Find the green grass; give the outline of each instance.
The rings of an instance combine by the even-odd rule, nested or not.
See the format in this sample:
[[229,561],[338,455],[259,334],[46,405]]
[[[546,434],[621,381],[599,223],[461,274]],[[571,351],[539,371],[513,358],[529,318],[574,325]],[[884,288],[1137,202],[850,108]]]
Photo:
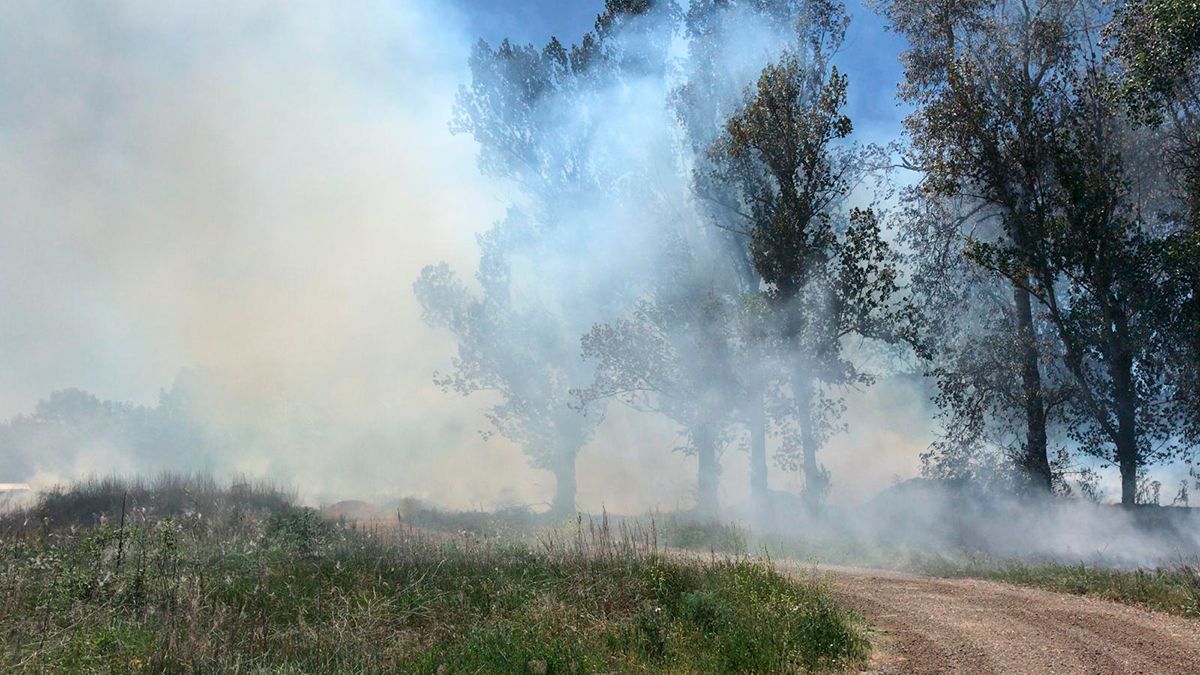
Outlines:
[[[802,672],[844,668],[860,662],[869,650],[860,621],[835,605],[817,581],[784,577],[767,563],[743,558],[685,558],[661,554],[651,532],[601,523],[543,532],[533,540],[433,534],[412,528],[365,531],[324,520],[313,510],[230,494],[206,501],[209,513],[183,501],[152,511],[126,496],[124,526],[119,513],[89,514],[90,527],[51,521],[46,503],[0,521],[0,671],[70,671],[469,672]],[[67,489],[54,498],[60,514],[72,495]],[[184,486],[180,494],[221,495]],[[109,509],[112,499],[93,502]],[[80,493],[95,497],[94,485]],[[152,488],[141,497],[156,499]]]
[[1172,565],[1133,569],[1093,564],[1068,564],[1046,561],[1034,562],[993,557],[964,549],[953,551],[932,551],[905,544],[872,543],[853,539],[832,537],[816,540],[770,534],[758,535],[741,530],[735,525],[704,525],[668,516],[663,527],[663,540],[670,546],[694,550],[741,554],[752,548],[777,557],[812,563],[841,564],[899,570],[947,578],[979,578],[1085,596],[1200,619],[1200,560],[1182,560]]
[[1034,561],[997,557],[965,549],[932,551],[906,545],[869,544],[857,542],[810,542],[779,537],[759,537],[753,544],[777,557],[785,557],[803,561],[891,569],[947,578],[976,578],[1034,587],[1112,601],[1193,618],[1200,618],[1200,561],[1182,560],[1172,565],[1132,569],[1100,564],[1073,564],[1050,561]]
[[970,560],[931,562],[919,570],[936,576],[980,578],[1102,599],[1193,618],[1200,619],[1200,567],[1194,563],[1182,562],[1172,566],[1147,569],[1123,569],[1081,564],[1035,563],[978,558]]

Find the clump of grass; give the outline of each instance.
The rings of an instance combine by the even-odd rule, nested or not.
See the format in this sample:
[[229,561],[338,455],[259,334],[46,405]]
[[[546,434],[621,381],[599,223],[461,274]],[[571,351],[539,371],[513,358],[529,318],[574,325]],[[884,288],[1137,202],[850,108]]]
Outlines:
[[493,511],[454,511],[441,509],[410,498],[401,500],[396,512],[400,523],[404,525],[451,533],[470,534],[479,537],[521,537],[530,535],[541,529],[561,524],[550,513],[539,513],[525,506],[508,507]]
[[[262,510],[244,509],[237,519],[186,510],[74,524],[35,522],[8,530],[0,540],[0,671],[113,671],[480,672],[778,672],[843,668],[861,661],[868,647],[857,619],[832,603],[820,583],[783,577],[765,562],[746,559],[686,558],[659,551],[656,528],[579,519],[570,527],[523,539],[435,536],[414,528],[366,531],[321,519],[313,510],[287,503]],[[221,513],[233,511],[218,496],[212,507]]]
[[736,523],[717,522],[698,520],[686,514],[669,514],[665,516],[655,516],[653,519],[661,530],[663,541],[667,546],[681,549],[721,553],[733,555],[744,555],[749,553],[749,534]]

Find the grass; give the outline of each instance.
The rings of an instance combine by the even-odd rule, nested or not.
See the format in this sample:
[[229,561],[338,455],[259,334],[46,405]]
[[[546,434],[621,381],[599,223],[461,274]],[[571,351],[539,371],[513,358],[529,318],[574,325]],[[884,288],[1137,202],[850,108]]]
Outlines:
[[775,536],[755,539],[755,544],[773,555],[813,562],[883,568],[948,578],[977,578],[1085,596],[1200,619],[1200,561],[1181,560],[1171,565],[1135,568],[1093,563],[1067,563],[1048,560],[1026,560],[993,556],[966,549],[926,550],[908,545],[889,545],[854,542],[831,542],[815,543]]
[[535,512],[526,507],[513,507],[500,509],[496,511],[459,511],[443,510],[414,499],[400,500],[396,513],[401,524],[429,530],[486,538],[529,539],[543,530],[569,526],[570,522],[557,520],[551,514]]
[[918,571],[939,576],[980,578],[1102,599],[1193,618],[1200,619],[1200,566],[1194,563],[1183,562],[1167,567],[1124,569],[1083,564],[1066,564],[1051,562],[1025,562],[975,558],[952,561],[929,562]]
[[158,521],[164,518],[187,519],[199,514],[213,522],[225,522],[237,526],[239,514],[264,513],[285,509],[296,502],[296,494],[271,483],[240,478],[228,485],[220,484],[209,475],[186,476],[164,472],[150,480],[110,477],[85,479],[67,486],[57,486],[39,494],[35,503],[27,508],[0,510],[0,535],[12,535],[15,529],[24,529],[31,521],[48,530],[87,526],[119,521],[124,516],[132,522]]
[[947,578],[979,578],[1085,596],[1200,619],[1200,560],[1181,560],[1173,565],[1132,569],[1100,564],[1073,564],[1000,558],[963,549],[935,551],[904,544],[871,543],[849,538],[829,537],[813,540],[774,534],[758,535],[746,531],[733,524],[700,524],[677,517],[667,517],[663,539],[670,546],[693,550],[743,554],[752,548],[778,556],[803,561],[894,569]]
[[[653,530],[576,520],[572,528],[544,531],[530,539],[431,534],[415,527],[363,530],[321,518],[316,511],[296,506],[270,486],[216,487],[209,483],[175,479],[158,484],[179,499],[167,499],[150,485],[97,482],[58,491],[29,510],[0,518],[0,671],[82,671],[457,672],[801,672],[848,668],[862,661],[868,649],[860,621],[834,604],[817,581],[782,576],[767,562],[738,557],[686,558],[662,553]],[[86,497],[100,511],[87,513],[72,496]]]

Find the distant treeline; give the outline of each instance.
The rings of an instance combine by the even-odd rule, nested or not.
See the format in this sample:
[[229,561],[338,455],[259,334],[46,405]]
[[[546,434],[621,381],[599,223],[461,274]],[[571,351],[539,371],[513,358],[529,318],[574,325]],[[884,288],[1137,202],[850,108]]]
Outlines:
[[81,389],[67,389],[54,392],[36,405],[32,413],[18,415],[0,425],[0,477],[26,481],[39,471],[50,473],[107,475],[128,470],[146,471],[155,467],[182,470],[201,470],[221,450],[231,446],[231,441],[198,418],[196,402],[198,381],[195,373],[183,372],[169,389],[163,390],[155,406],[103,400]]

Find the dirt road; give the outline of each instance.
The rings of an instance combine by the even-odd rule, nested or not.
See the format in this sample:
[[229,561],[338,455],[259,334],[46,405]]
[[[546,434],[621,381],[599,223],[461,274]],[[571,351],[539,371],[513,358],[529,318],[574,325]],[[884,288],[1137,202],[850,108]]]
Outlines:
[[860,612],[873,626],[872,642],[875,648],[867,672],[892,673],[1200,673],[1200,622],[1097,600],[979,580],[946,580],[875,570],[823,567],[818,572],[825,576],[842,602]]

